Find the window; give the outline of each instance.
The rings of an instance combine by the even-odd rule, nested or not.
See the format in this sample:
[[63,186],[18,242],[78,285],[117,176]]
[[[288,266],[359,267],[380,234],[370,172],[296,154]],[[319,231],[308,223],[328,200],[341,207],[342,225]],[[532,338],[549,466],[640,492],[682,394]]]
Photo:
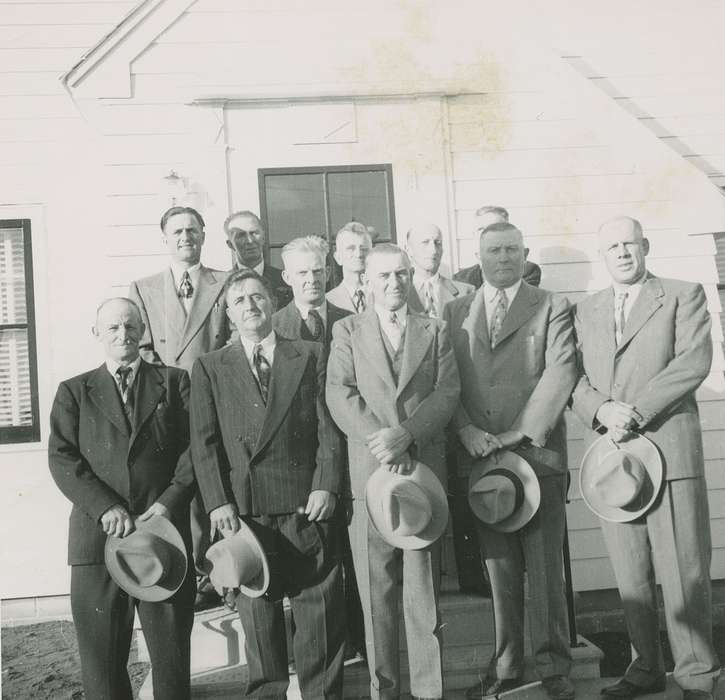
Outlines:
[[[720,300],[723,311],[720,315],[720,318],[723,330],[725,336],[725,233],[718,233],[714,235],[716,247],[716,263],[718,274],[718,288]],[[723,349],[725,350],[725,344]]]
[[315,234],[325,236],[332,250],[336,232],[348,221],[357,221],[373,227],[377,233],[376,242],[396,241],[393,195],[392,165],[379,165],[260,169],[258,173],[261,204],[261,216],[266,228],[270,264],[281,265],[280,249],[293,238],[304,235]]
[[30,219],[16,220],[0,220],[0,444],[28,442],[40,440],[33,289],[31,233]]

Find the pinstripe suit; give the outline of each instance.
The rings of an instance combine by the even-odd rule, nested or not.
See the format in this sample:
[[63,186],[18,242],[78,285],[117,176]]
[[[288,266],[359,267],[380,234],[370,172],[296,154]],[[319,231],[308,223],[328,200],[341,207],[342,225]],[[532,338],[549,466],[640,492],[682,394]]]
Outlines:
[[306,505],[310,490],[323,490],[338,494],[342,486],[341,439],[324,405],[325,361],[320,344],[278,336],[272,366],[268,400],[266,406],[239,341],[198,359],[193,368],[191,408],[192,454],[200,489],[208,511],[228,503],[235,503],[240,513],[259,536],[268,555],[272,572],[271,590],[266,598],[252,599],[239,595],[237,604],[244,631],[249,674],[246,697],[284,698],[288,683],[282,595],[288,594],[296,622],[294,649],[301,690],[304,698],[340,698],[342,693],[344,610],[338,541],[340,532],[337,519],[314,523],[295,511]]

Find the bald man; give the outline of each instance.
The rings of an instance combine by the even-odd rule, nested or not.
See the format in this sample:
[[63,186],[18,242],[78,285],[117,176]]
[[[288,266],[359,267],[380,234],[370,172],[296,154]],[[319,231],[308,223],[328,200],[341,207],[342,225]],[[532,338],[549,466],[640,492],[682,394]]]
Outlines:
[[709,315],[702,285],[655,277],[645,267],[650,245],[638,220],[623,216],[606,222],[599,231],[599,249],[613,284],[579,303],[574,314],[581,372],[573,397],[573,408],[589,430],[590,443],[602,433],[623,444],[636,432],[649,438],[660,450],[665,466],[665,484],[660,498],[643,517],[627,523],[600,521],[621,594],[634,657],[622,679],[601,691],[608,698],[631,698],[665,689],[665,669],[660,645],[655,571],[662,587],[667,628],[675,663],[674,678],[683,691],[684,700],[710,700],[721,668],[713,647],[710,574],[711,538],[701,430],[695,393],[710,371],[712,352]]

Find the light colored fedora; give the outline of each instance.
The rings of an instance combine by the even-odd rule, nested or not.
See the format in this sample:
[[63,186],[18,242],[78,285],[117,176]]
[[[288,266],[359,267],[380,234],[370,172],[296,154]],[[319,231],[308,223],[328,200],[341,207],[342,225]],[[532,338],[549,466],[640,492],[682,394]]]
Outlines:
[[660,453],[655,444],[642,435],[635,434],[631,439],[616,443],[605,435],[597,439],[589,448],[583,457],[579,477],[580,491],[588,507],[601,518],[613,522],[627,522],[637,519],[649,510],[659,494],[663,481],[663,465]]
[[150,519],[143,521],[136,519],[134,523],[135,531],[123,538],[112,536],[107,537],[104,552],[105,564],[112,579],[129,595],[140,600],[155,602],[162,601],[172,596],[179,588],[183,582],[187,572],[187,558],[185,545],[180,534],[171,521],[161,515],[153,515]]
[[516,453],[509,451],[501,451],[474,463],[469,479],[469,489],[468,500],[474,515],[489,528],[502,532],[515,532],[528,523],[538,510],[541,496],[538,478],[530,464]]
[[267,591],[270,581],[270,573],[268,561],[263,548],[257,537],[246,523],[240,519],[240,528],[237,533],[227,535],[207,550],[206,557],[210,564],[209,579],[216,590],[221,594],[223,588],[239,588],[244,595],[253,598],[261,597]]
[[388,471],[385,467],[378,468],[369,478],[366,486],[365,497],[366,508],[370,521],[379,534],[392,546],[402,549],[421,549],[435,542],[443,533],[447,525],[449,513],[447,495],[440,481],[433,471],[423,463],[415,461],[412,473],[404,475]]

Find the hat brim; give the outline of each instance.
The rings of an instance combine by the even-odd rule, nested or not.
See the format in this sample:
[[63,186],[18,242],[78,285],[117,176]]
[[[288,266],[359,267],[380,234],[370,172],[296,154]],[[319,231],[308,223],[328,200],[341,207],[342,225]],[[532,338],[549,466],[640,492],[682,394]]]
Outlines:
[[169,519],[160,515],[154,515],[147,520],[134,519],[135,532],[149,532],[169,543],[170,565],[164,580],[161,584],[145,587],[137,584],[129,578],[127,574],[121,566],[116,555],[118,548],[129,537],[133,537],[133,532],[125,538],[111,536],[107,537],[104,549],[104,556],[105,564],[110,576],[126,593],[135,598],[149,602],[159,602],[170,598],[181,586],[187,574],[188,563],[185,544],[178,530]]
[[[499,451],[487,457],[474,462],[469,478],[468,497],[470,507],[477,519],[481,521],[484,526],[490,529],[507,533],[518,531],[531,520],[538,510],[540,504],[541,496],[539,481],[531,465],[522,456],[510,451]],[[523,487],[523,501],[520,507],[508,517],[496,523],[491,524],[483,522],[477,503],[471,499],[471,490],[475,483],[491,471],[502,468],[513,472],[520,480]]]
[[635,433],[635,437],[617,444],[623,449],[635,455],[645,467],[646,479],[635,502],[623,507],[616,507],[606,504],[597,494],[593,486],[593,479],[602,456],[615,448],[615,443],[606,435],[599,437],[587,450],[582,460],[579,476],[580,491],[586,504],[598,517],[611,522],[630,522],[642,516],[651,508],[658,496],[663,483],[664,471],[661,455],[656,445],[644,436]]
[[[413,470],[408,474],[404,475],[392,472],[381,466],[370,475],[365,489],[365,504],[370,522],[381,537],[392,546],[402,549],[421,549],[429,546],[441,537],[448,524],[449,512],[447,494],[442,484],[430,467],[415,460]],[[392,480],[412,480],[427,493],[431,504],[431,520],[425,529],[416,535],[399,535],[389,528],[383,511],[382,499],[374,497],[381,492],[384,484]]]

